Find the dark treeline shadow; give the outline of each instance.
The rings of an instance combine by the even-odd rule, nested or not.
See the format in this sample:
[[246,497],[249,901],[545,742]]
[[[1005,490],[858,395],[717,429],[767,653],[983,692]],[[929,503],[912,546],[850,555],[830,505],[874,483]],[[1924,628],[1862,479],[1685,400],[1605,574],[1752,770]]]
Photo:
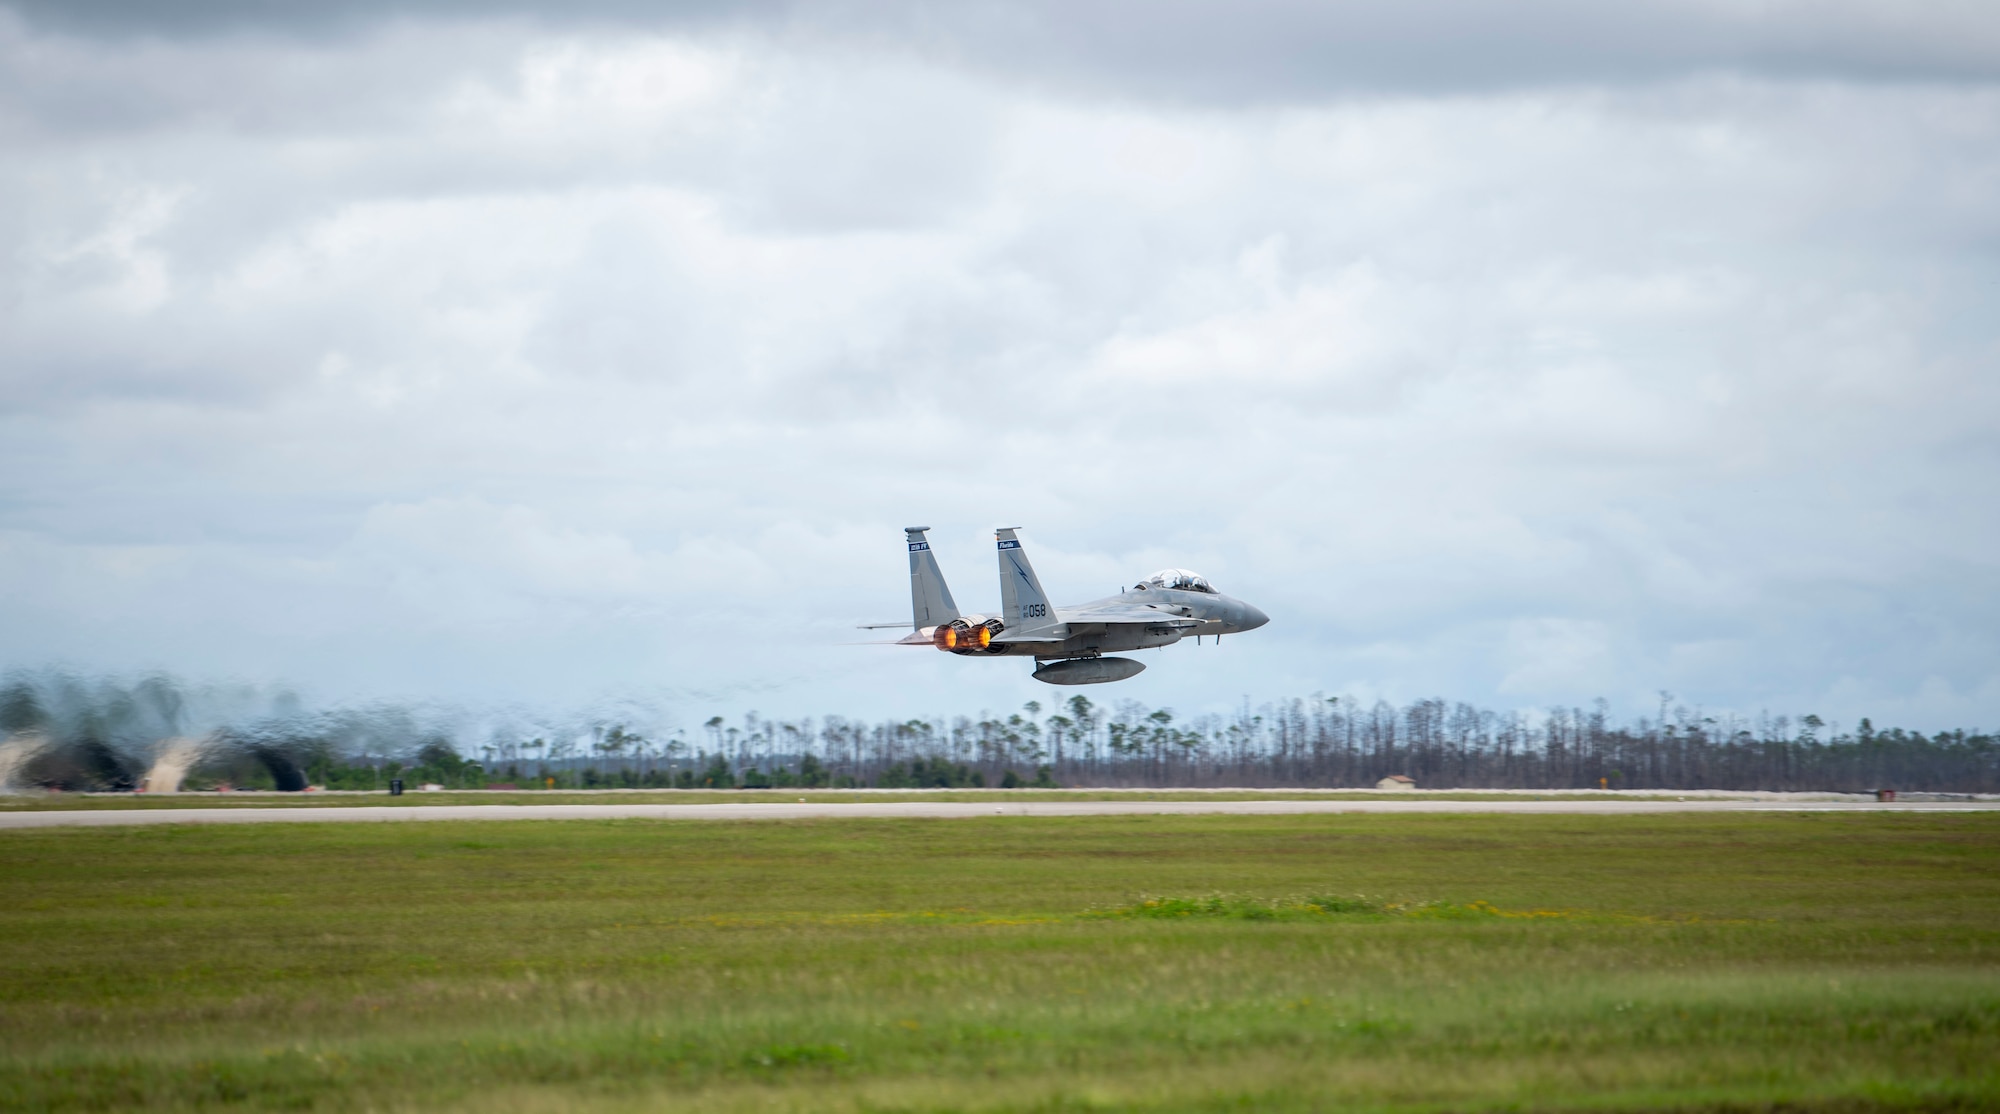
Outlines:
[[1435,699],[1400,705],[1315,696],[1189,718],[1128,700],[1103,705],[1081,694],[1007,714],[868,722],[833,716],[785,721],[749,714],[733,724],[718,716],[684,728],[686,709],[630,705],[555,715],[387,705],[310,709],[288,692],[245,686],[189,686],[158,675],[128,682],[47,672],[12,674],[0,690],[0,789],[384,789],[391,779],[456,788],[727,788],[847,787],[922,788],[1044,786],[1198,788],[1374,787],[1385,778],[1404,777],[1425,788],[1539,789],[2000,792],[2000,738],[1976,731],[1920,732],[1877,728],[1866,718],[1847,730],[1814,716],[1714,716],[1664,699],[1655,715],[1615,722],[1603,700],[1590,707],[1502,713]]

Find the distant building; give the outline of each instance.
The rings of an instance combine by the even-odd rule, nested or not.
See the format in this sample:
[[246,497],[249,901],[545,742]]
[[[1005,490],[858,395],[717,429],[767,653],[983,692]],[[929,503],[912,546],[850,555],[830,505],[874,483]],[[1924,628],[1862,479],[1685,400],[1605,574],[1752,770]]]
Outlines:
[[1376,788],[1380,790],[1412,790],[1416,789],[1416,783],[1412,778],[1402,775],[1391,775],[1378,781]]

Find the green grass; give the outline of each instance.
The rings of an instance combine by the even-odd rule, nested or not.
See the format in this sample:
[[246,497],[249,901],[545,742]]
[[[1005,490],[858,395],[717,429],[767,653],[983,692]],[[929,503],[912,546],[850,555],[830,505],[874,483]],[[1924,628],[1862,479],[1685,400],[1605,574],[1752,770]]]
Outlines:
[[1697,814],[1630,817],[1416,816],[990,818],[729,823],[632,821],[230,826],[0,831],[0,1109],[941,1110],[2000,1109],[2000,815]]

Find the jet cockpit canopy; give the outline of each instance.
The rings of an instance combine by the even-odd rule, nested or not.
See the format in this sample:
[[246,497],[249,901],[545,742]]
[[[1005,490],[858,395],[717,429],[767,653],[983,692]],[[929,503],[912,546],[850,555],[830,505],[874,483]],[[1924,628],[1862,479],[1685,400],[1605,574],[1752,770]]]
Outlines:
[[1167,569],[1154,573],[1136,585],[1137,590],[1160,589],[1170,589],[1211,594],[1218,594],[1204,577],[1190,570],[1182,569]]

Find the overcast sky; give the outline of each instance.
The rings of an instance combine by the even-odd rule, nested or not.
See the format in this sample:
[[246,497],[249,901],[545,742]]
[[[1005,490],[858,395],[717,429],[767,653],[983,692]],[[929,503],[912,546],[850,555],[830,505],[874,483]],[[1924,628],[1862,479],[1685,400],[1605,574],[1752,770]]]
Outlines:
[[1537,708],[1607,698],[1621,714],[1651,710],[1663,689],[1696,707],[1935,727],[2000,725],[2000,17],[1993,3],[1783,2],[756,4],[341,2],[0,2],[0,663],[294,683],[320,699],[430,699],[558,705],[637,696],[694,722],[718,713],[939,715],[1066,697],[1018,664],[848,643],[909,612],[901,526],[927,524],[961,606],[998,605],[991,528],[1018,524],[1051,594],[1078,603],[1169,565],[1193,568],[1274,616],[1254,635],[1142,654],[1146,674],[1086,693],[1200,711],[1315,692]]

